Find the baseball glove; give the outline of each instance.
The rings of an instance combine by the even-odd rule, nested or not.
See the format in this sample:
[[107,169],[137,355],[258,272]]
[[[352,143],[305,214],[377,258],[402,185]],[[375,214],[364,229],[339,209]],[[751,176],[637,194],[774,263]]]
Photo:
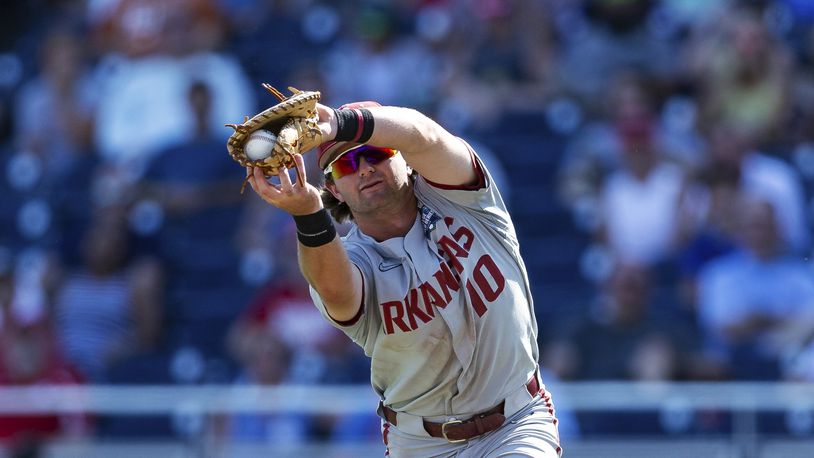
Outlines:
[[[322,143],[322,135],[318,125],[318,116],[316,106],[321,94],[317,91],[301,91],[291,87],[287,88],[293,93],[289,98],[270,85],[264,82],[263,87],[277,97],[281,101],[250,118],[247,116],[242,124],[225,124],[234,130],[227,142],[227,149],[231,157],[243,167],[256,167],[261,169],[266,177],[277,175],[281,168],[295,168],[294,155],[304,153]],[[250,134],[260,129],[265,129],[277,134],[277,140],[269,157],[258,160],[252,160],[245,154],[244,147]],[[248,181],[248,177],[240,188],[243,194]],[[297,169],[298,179],[303,180],[302,172]]]

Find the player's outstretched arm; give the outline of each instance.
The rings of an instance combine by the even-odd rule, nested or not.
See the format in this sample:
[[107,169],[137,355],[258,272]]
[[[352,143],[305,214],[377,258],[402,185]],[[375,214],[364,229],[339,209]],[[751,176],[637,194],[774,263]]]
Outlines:
[[469,150],[463,141],[449,132],[429,117],[413,109],[398,107],[370,107],[375,123],[372,135],[368,143],[378,146],[394,148],[402,152],[407,163],[427,179],[438,184],[457,186],[474,184],[478,179]]
[[[367,144],[400,150],[409,165],[430,181],[441,184],[455,186],[474,184],[478,178],[469,150],[463,141],[446,130],[436,122],[420,112],[409,108],[388,106],[367,107],[373,117],[374,127]],[[333,138],[336,134],[336,121],[326,108],[318,104],[318,109],[321,109],[320,117],[324,138]]]
[[295,163],[304,179],[293,184],[286,169],[280,171],[278,184],[269,183],[259,169],[248,169],[249,182],[255,192],[265,201],[291,214],[297,223],[298,239],[298,256],[301,271],[306,279],[320,295],[330,316],[337,321],[347,321],[356,316],[361,305],[363,284],[360,271],[351,263],[327,213],[323,207],[318,190],[306,181],[304,161],[301,155],[295,155]]

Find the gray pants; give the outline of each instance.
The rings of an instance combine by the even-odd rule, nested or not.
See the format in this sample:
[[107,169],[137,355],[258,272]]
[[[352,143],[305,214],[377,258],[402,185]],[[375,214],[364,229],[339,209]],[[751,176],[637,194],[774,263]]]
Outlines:
[[382,430],[387,448],[386,456],[393,458],[427,458],[431,457],[450,458],[515,458],[524,457],[547,458],[560,458],[562,453],[559,443],[557,423],[550,400],[538,396],[532,402],[512,416],[498,429],[460,444],[451,444],[443,439],[428,437],[421,437],[404,433],[386,422],[382,421]]

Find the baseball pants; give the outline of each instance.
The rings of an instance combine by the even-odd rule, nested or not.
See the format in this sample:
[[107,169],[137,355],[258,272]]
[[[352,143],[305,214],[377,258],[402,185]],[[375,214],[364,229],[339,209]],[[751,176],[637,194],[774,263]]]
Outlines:
[[548,400],[539,396],[522,409],[507,419],[505,423],[498,429],[459,444],[453,444],[437,438],[421,437],[404,433],[386,422],[382,421],[382,431],[387,449],[385,456],[392,458],[518,458],[523,457],[546,458],[559,458],[562,454],[558,434],[557,421]]

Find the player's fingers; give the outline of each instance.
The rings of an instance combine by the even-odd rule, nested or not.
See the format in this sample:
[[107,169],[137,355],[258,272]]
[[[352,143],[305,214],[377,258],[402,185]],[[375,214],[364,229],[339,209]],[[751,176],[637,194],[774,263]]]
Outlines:
[[261,193],[261,189],[257,181],[256,176],[258,169],[251,167],[247,167],[247,178],[249,183],[254,191],[259,194]]
[[258,190],[255,184],[253,174],[253,167],[247,165],[246,170],[246,179],[249,184],[253,190],[254,190],[257,194]]
[[288,195],[293,194],[294,190],[292,182],[290,178],[288,168],[282,167],[278,174],[280,181],[281,191]]
[[280,197],[280,190],[278,186],[270,183],[267,181],[265,176],[260,168],[255,167],[252,172],[252,176],[250,178],[250,183],[255,191],[260,195],[272,199],[276,199]]
[[305,164],[304,163],[304,159],[301,154],[294,154],[294,160],[297,173],[298,180],[298,184],[300,187],[304,187],[307,179],[306,172]]

